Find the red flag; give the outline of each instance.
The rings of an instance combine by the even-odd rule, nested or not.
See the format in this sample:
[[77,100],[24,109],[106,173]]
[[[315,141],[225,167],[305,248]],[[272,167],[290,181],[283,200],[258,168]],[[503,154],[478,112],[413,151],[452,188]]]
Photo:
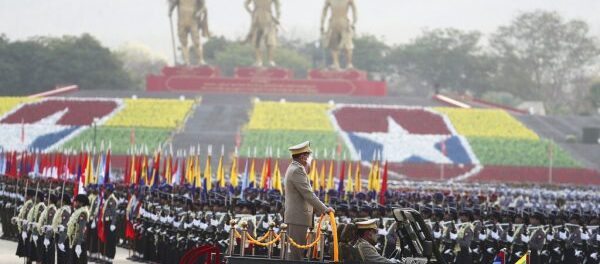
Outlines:
[[385,195],[387,191],[387,187],[388,171],[388,162],[386,161],[384,168],[382,179],[382,184],[379,195],[379,203],[383,205],[385,204]]
[[100,201],[99,209],[97,219],[97,234],[100,241],[104,243],[106,242],[106,239],[104,230],[103,211],[104,203],[103,205],[104,199],[104,186],[103,184],[99,199]]
[[11,164],[9,173],[7,174],[12,177],[17,177],[17,152],[15,151],[14,150],[11,156],[10,164]]
[[124,179],[124,184],[128,186],[130,183],[130,175],[131,171],[130,164],[130,159],[129,155],[126,156],[125,167]]
[[265,188],[269,188],[267,187],[272,185],[270,183],[271,181],[271,158],[268,158],[267,163],[266,175],[267,179],[265,183]]

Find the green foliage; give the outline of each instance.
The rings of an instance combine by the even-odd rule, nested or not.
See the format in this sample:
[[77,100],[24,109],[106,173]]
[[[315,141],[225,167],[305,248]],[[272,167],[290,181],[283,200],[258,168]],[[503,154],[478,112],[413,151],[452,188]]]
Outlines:
[[[233,75],[235,67],[251,66],[255,63],[253,46],[236,42],[229,42],[227,43],[221,43],[225,45],[222,50],[210,48],[216,52],[214,63],[219,66],[224,73],[229,76]],[[305,76],[308,68],[310,68],[310,64],[309,60],[294,49],[283,47],[281,47],[276,50],[275,56],[275,60],[278,65],[282,67],[288,68],[293,70],[297,76]],[[266,56],[266,51],[264,55]]]
[[146,90],[146,77],[150,74],[158,74],[167,63],[165,59],[153,54],[149,48],[141,45],[128,44],[120,47],[115,53],[116,57],[122,62],[124,71],[126,71],[132,83],[132,88],[140,90]]
[[354,43],[355,47],[354,52],[354,65],[357,69],[364,70],[371,73],[376,72],[384,72],[386,69],[385,57],[390,49],[383,41],[372,35],[366,35],[355,38]]
[[596,108],[600,108],[600,82],[593,84],[590,91],[590,99]]
[[82,89],[123,89],[131,87],[131,82],[120,61],[106,48],[90,35],[86,34],[78,37],[66,36],[59,38],[39,37],[24,41],[9,42],[6,38],[2,38],[0,46],[0,87],[0,93],[7,95],[24,95],[47,90],[53,88],[57,85],[76,84]]
[[216,64],[216,58],[217,54],[223,51],[230,43],[229,39],[228,41],[224,36],[217,36],[209,38],[203,46],[203,50],[205,59],[206,62],[210,64]]
[[[131,146],[131,128],[113,127],[98,127],[96,130],[96,146],[99,147],[103,141],[106,147],[110,142],[112,148],[111,150],[113,154],[127,154],[127,152]],[[166,142],[170,134],[170,130],[160,129],[137,128],[135,131],[135,143],[137,147],[142,146],[147,146],[149,150],[157,149],[158,145]],[[88,129],[76,137],[70,140],[61,146],[62,149],[74,149],[79,150],[83,144],[83,146],[94,145],[94,127]]]
[[545,167],[549,166],[550,161],[549,156],[549,148],[553,147],[553,167],[580,167],[580,164],[571,158],[569,154],[550,141],[544,140],[521,140],[469,137],[468,140],[480,162],[484,165],[498,165],[521,166],[538,166]]
[[[509,91],[517,96],[527,99],[543,100],[547,104],[549,110],[568,108],[574,109],[580,103],[575,100],[569,105],[567,99],[570,94],[577,94],[579,90],[588,88],[578,84],[582,78],[586,78],[587,70],[595,61],[600,54],[600,46],[596,38],[591,35],[589,24],[579,20],[565,20],[557,12],[535,11],[518,15],[509,25],[500,27],[490,40],[493,51],[497,55],[499,64],[497,73],[494,79],[496,89]],[[572,87],[568,92],[564,87]]]
[[254,53],[252,47],[249,45],[244,45],[240,43],[231,42],[226,45],[222,51],[216,53],[215,58],[215,64],[220,67],[222,72],[227,75],[232,76],[236,67],[251,66],[254,62]]
[[488,86],[488,77],[494,69],[493,61],[482,52],[482,46],[480,45],[481,33],[475,31],[469,32],[448,28],[450,29],[439,29],[425,32],[420,36],[408,44],[394,47],[386,58],[389,65],[399,75],[406,79],[409,85],[422,94],[427,94],[433,86],[439,85],[439,88],[459,92],[470,91],[479,94],[485,91]]
[[306,77],[307,69],[311,67],[310,61],[295,50],[287,48],[281,48],[276,51],[276,61],[279,66],[293,70],[297,78]]
[[[254,155],[254,149],[256,146],[257,153],[257,157],[266,157],[266,147],[273,147],[273,155],[276,156],[279,149],[281,157],[288,157],[289,153],[288,149],[291,145],[309,140],[311,142],[311,146],[319,158],[323,158],[323,153],[327,150],[329,157],[338,145],[338,137],[336,133],[332,132],[319,132],[297,131],[270,130],[268,131],[248,130],[244,132],[242,144],[240,150],[240,155],[243,156]],[[344,146],[344,151],[347,151]]]
[[489,91],[482,95],[482,99],[495,103],[514,107],[518,106],[521,102],[521,100],[510,93],[501,91],[500,92],[496,91]]

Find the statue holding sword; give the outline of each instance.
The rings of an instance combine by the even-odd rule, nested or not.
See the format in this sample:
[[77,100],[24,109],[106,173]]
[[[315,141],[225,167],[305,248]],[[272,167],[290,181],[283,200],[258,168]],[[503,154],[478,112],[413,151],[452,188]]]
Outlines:
[[[169,0],[169,8],[168,15],[171,20],[173,10],[177,7],[178,10],[177,15],[178,15],[177,30],[178,35],[181,46],[182,57],[185,65],[190,65],[190,49],[188,46],[188,40],[191,36],[192,48],[196,56],[196,61],[200,66],[205,64],[200,36],[210,38],[210,33],[208,27],[208,21],[207,10],[205,0]],[[171,21],[171,32],[173,36],[172,19]],[[200,30],[202,31],[202,35],[200,35]],[[172,36],[174,46],[174,37]]]
[[280,23],[280,0],[246,0],[245,7],[252,19],[251,27],[246,39],[246,42],[251,42],[255,50],[255,67],[263,67],[263,60],[262,45],[266,46],[269,66],[273,67],[276,66],[274,59],[274,55],[277,44],[277,30]]

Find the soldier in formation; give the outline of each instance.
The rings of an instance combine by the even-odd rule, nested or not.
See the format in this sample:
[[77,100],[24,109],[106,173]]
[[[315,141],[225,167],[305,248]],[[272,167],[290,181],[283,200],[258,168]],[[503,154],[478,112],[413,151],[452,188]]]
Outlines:
[[[96,254],[94,262],[111,262],[115,255],[115,247],[120,246],[130,251],[131,259],[143,262],[172,263],[174,259],[180,259],[191,249],[207,245],[215,246],[225,252],[228,247],[231,232],[230,219],[248,222],[247,231],[252,237],[260,237],[271,228],[270,223],[277,229],[283,222],[283,196],[277,190],[214,188],[208,191],[190,186],[120,186],[106,185],[102,187],[88,186],[88,195],[80,194],[71,198],[72,190],[38,180],[16,182],[1,176],[0,209],[3,238],[18,241],[17,254],[28,262],[51,263],[85,263],[91,254]],[[499,252],[504,251],[508,263],[513,263],[525,254],[529,254],[531,263],[600,263],[598,253],[600,249],[599,208],[600,195],[592,188],[582,188],[565,191],[511,187],[456,185],[451,188],[422,183],[416,183],[385,194],[384,204],[372,193],[317,192],[317,197],[334,209],[339,225],[340,249],[351,254],[341,254],[343,260],[361,260],[375,258],[374,252],[384,259],[400,259],[412,255],[410,247],[403,244],[396,232],[396,223],[392,214],[392,208],[412,208],[419,211],[428,224],[434,244],[448,263],[491,263]],[[267,255],[267,249],[247,243],[243,248],[247,254]],[[104,242],[100,241],[97,252],[91,249],[92,239],[98,240],[98,228],[104,231]],[[240,238],[235,238],[235,253],[241,250]],[[278,257],[280,246],[278,242],[270,254]],[[331,243],[327,243],[325,253],[330,256]],[[377,232],[371,232],[376,227],[366,219],[375,219]],[[97,208],[93,210],[96,197],[100,197]],[[94,221],[96,226],[94,239],[91,234]],[[242,234],[239,224],[237,231]]]

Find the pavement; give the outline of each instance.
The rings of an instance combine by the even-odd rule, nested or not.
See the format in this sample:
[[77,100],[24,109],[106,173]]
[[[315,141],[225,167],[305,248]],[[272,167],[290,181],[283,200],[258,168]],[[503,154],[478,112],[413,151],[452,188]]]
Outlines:
[[[15,254],[17,247],[17,242],[10,241],[6,240],[0,240],[0,264],[13,264],[24,263],[24,260],[17,257]],[[117,250],[115,259],[114,264],[135,263],[139,263],[137,262],[127,261],[128,254],[128,250],[121,248],[117,247]],[[94,262],[89,262],[92,263]]]

